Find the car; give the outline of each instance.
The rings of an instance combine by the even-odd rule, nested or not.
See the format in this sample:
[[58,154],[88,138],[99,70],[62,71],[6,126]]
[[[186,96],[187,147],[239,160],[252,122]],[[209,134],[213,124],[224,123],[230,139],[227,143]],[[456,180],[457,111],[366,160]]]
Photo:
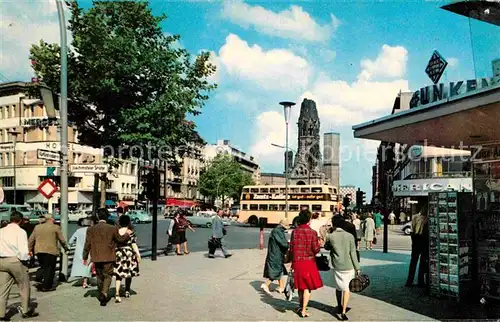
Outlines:
[[113,225],[115,225],[118,221],[118,217],[119,219],[117,212],[114,212],[110,213],[107,219],[107,223]]
[[405,235],[411,235],[412,231],[411,223],[406,223],[408,224],[403,225],[402,230]]
[[91,216],[92,215],[92,211],[91,210],[87,210],[85,211],[70,211],[68,214],[68,218],[69,222],[76,222],[80,223],[82,220],[87,218]]
[[[212,224],[213,217],[217,215],[216,212],[212,211],[199,211],[194,215],[189,217],[188,221],[192,224],[190,225],[211,228]],[[223,219],[223,226],[227,226],[231,225],[230,221]]]
[[23,216],[24,217],[30,217],[31,214],[33,210],[29,205],[21,205],[5,204],[1,204],[0,207],[0,220],[10,222],[10,216],[12,211],[16,211],[20,212]]
[[142,210],[131,210],[126,213],[127,216],[129,216],[132,222],[132,223],[136,224],[143,223],[151,223],[152,221],[152,216],[147,213],[146,211]]

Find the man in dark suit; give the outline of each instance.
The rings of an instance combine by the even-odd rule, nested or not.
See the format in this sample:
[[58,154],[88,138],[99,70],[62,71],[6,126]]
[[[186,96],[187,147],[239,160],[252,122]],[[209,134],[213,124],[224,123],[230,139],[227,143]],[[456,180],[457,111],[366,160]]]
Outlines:
[[86,239],[83,254],[83,262],[86,266],[90,254],[91,259],[95,266],[96,274],[98,279],[99,299],[101,306],[106,306],[108,299],[108,293],[112,279],[114,265],[116,260],[116,243],[122,243],[127,241],[132,233],[129,229],[126,234],[120,235],[117,227],[107,223],[109,214],[106,208],[102,208],[97,211],[98,223],[87,230]]

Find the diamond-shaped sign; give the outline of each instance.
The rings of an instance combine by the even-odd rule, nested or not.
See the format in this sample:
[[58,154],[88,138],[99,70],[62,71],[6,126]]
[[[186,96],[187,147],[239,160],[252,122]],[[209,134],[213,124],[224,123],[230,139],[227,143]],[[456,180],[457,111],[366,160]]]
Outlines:
[[56,184],[50,179],[45,179],[37,188],[38,190],[45,198],[50,199],[53,195],[54,193],[58,191],[58,188]]
[[445,69],[448,64],[446,60],[442,57],[438,51],[434,51],[429,61],[425,71],[434,84],[437,84],[443,73]]

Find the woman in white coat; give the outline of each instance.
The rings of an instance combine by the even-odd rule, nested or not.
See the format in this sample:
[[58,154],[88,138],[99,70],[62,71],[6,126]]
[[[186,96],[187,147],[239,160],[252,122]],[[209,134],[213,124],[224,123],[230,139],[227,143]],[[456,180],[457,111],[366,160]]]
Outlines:
[[366,249],[368,249],[368,244],[371,250],[373,246],[373,242],[375,234],[375,223],[372,217],[372,216],[371,212],[365,220],[364,219],[363,232],[366,245]]
[[70,275],[69,281],[80,279],[84,279],[82,284],[83,288],[88,288],[88,280],[91,276],[91,267],[90,260],[88,265],[83,265],[83,251],[86,239],[86,235],[88,227],[92,225],[92,219],[84,219],[78,224],[81,226],[72,236],[69,241],[69,245],[76,244],[71,272],[71,277]]

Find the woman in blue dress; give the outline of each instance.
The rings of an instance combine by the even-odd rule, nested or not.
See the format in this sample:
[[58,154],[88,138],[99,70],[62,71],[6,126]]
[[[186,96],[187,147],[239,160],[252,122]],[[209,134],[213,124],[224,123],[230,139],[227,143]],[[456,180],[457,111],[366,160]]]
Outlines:
[[86,238],[87,229],[92,223],[92,219],[86,219],[79,222],[80,228],[73,234],[69,241],[70,246],[76,243],[76,245],[71,272],[71,277],[70,275],[69,281],[80,279],[84,279],[82,284],[83,288],[88,288],[88,280],[91,276],[91,269],[90,260],[87,266],[83,264],[83,249],[85,244]]

